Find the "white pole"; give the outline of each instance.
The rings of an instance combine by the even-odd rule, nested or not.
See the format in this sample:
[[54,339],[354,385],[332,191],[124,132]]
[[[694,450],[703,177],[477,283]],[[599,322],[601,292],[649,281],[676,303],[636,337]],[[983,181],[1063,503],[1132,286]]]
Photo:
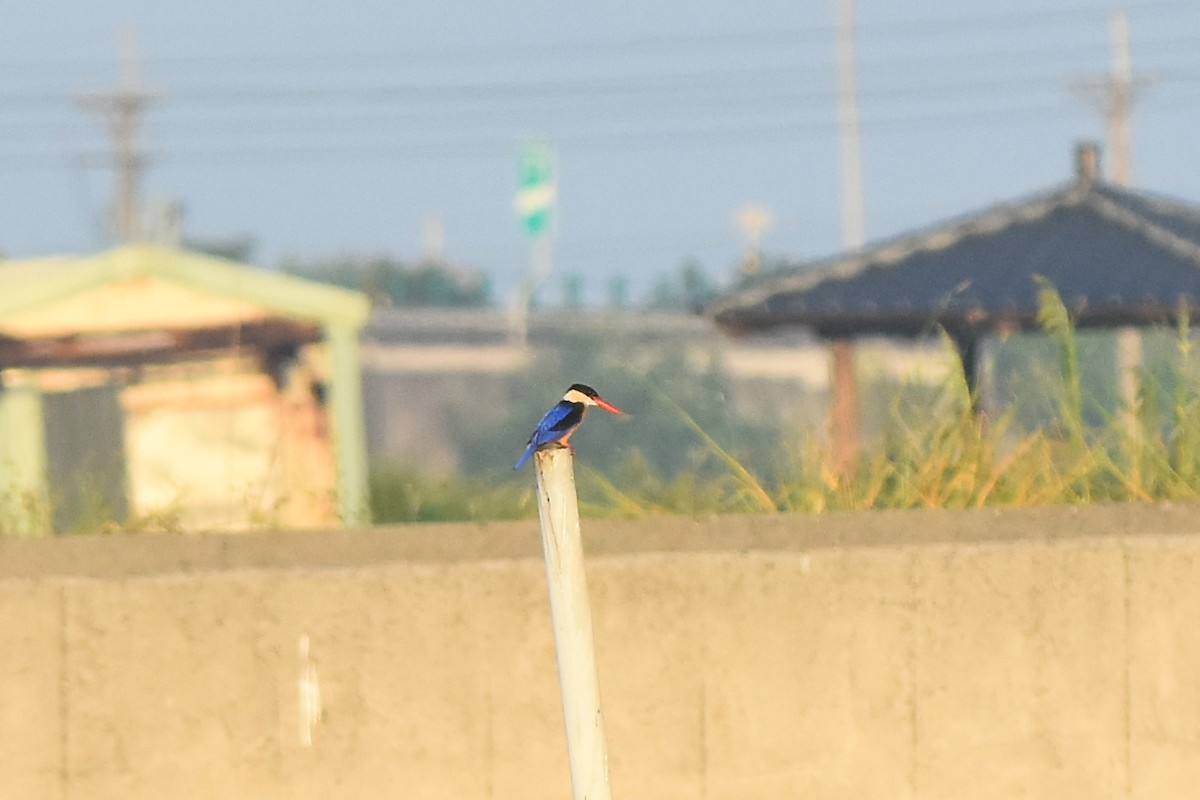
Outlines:
[[863,177],[860,130],[854,4],[853,0],[835,0],[836,43],[837,104],[842,193],[842,229],[845,248],[850,251],[860,251],[865,243],[865,221],[863,191]]
[[1096,107],[1103,113],[1108,125],[1110,169],[1112,182],[1118,186],[1127,187],[1132,185],[1131,140],[1132,114],[1138,95],[1151,84],[1151,80],[1133,73],[1129,21],[1125,12],[1117,11],[1108,18],[1112,44],[1112,69],[1109,74],[1072,83],[1071,88],[1090,104]]
[[611,800],[604,724],[600,701],[593,637],[592,620],[586,583],[572,454],[568,448],[559,447],[538,451],[534,456],[542,540],[546,564],[550,603],[566,732],[573,800]]
[[553,245],[549,235],[542,235],[532,240],[530,255],[530,268],[518,287],[514,296],[513,304],[509,316],[509,331],[512,344],[521,347],[528,346],[528,323],[531,302],[535,293],[550,275],[553,267]]
[[1134,89],[1128,15],[1121,11],[1115,11],[1110,18],[1110,26],[1113,50],[1113,71],[1109,86],[1109,107],[1108,111],[1114,183],[1122,187],[1132,186],[1131,152],[1131,114]]
[[1122,409],[1121,415],[1129,435],[1135,435],[1138,429],[1137,418],[1138,391],[1140,384],[1138,373],[1143,364],[1143,345],[1139,327],[1134,326],[1122,326],[1115,331],[1117,371],[1119,393]]

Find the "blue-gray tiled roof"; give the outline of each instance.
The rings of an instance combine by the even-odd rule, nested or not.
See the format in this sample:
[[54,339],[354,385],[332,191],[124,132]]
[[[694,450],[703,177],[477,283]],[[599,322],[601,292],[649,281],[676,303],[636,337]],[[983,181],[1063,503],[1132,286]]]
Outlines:
[[1036,318],[1039,274],[1055,286],[1080,325],[1120,325],[1170,320],[1184,300],[1194,310],[1200,307],[1200,209],[1177,201],[1082,179],[1054,191],[997,207],[874,246],[860,253],[844,255],[763,277],[722,296],[710,306],[709,313],[724,329],[759,330],[784,325],[802,325],[833,336],[860,333],[917,334],[940,325],[955,333],[1032,326]]

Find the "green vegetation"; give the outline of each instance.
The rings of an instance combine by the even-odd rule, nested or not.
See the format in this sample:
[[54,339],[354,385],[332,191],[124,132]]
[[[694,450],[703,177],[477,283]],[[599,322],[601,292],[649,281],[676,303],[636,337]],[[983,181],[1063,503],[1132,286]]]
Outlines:
[[521,518],[537,512],[531,483],[521,488],[515,482],[497,483],[468,478],[433,480],[422,476],[416,470],[401,466],[387,465],[373,469],[370,478],[373,518],[378,522],[413,522],[463,520],[487,521]]
[[[1200,499],[1200,374],[1185,308],[1167,357],[1148,361],[1141,370],[1138,398],[1133,408],[1121,408],[1108,383],[1090,380],[1089,369],[1113,371],[1112,348],[1075,331],[1064,305],[1050,286],[1041,287],[1042,355],[1055,355],[1056,370],[1005,370],[1006,410],[987,418],[976,414],[961,375],[940,387],[902,386],[895,392],[878,441],[864,451],[854,469],[839,471],[827,444],[819,437],[792,432],[789,436],[736,419],[723,401],[728,387],[719,372],[689,370],[686,354],[666,352],[647,364],[619,363],[620,347],[599,348],[583,339],[564,350],[557,362],[538,365],[539,379],[516,387],[511,407],[525,411],[543,406],[553,387],[569,383],[568,373],[593,375],[604,393],[636,412],[628,418],[590,419],[574,440],[586,455],[576,463],[582,505],[589,516],[633,516],[761,511],[815,511],[897,508],[946,508]],[[381,522],[421,519],[493,519],[535,515],[530,476],[502,472],[516,455],[511,431],[529,429],[536,420],[513,417],[475,440],[471,460],[483,466],[479,475],[434,485],[405,474],[400,486],[385,474],[375,476],[376,519]]]
[[[175,503],[140,514],[132,514],[114,509],[109,498],[95,481],[83,477],[71,488],[74,496],[67,500],[61,491],[48,498],[33,490],[10,487],[0,488],[0,538],[38,538],[55,529],[58,536],[83,535],[157,533],[180,534],[184,532],[181,505]],[[56,513],[66,509],[70,511],[68,521],[55,520]]]
[[[726,378],[712,366],[698,368],[688,360],[703,356],[711,366],[714,356],[667,345],[655,353],[637,347],[642,362],[630,363],[628,343],[610,338],[602,343],[584,331],[512,381],[501,417],[479,420],[466,408],[454,426],[469,433],[462,452],[470,471],[461,478],[430,479],[405,466],[381,465],[372,471],[372,513],[377,522],[510,519],[537,515],[530,467],[517,474],[511,468],[540,415],[578,375],[586,375],[604,395],[619,403],[628,414],[616,418],[596,410],[572,440],[583,456],[575,463],[583,512],[593,516],[643,513],[652,508],[688,511],[692,498],[730,480],[727,465],[712,459],[709,441],[696,433],[719,438],[739,462],[765,466],[774,442],[772,427],[743,420],[731,411]],[[694,511],[708,510],[709,504],[700,500]]]
[[[387,256],[369,257],[353,256],[306,261],[290,258],[282,259],[278,268],[282,272],[315,281],[363,292],[377,305],[405,307],[476,307],[490,305],[492,301],[490,282],[482,273],[452,265],[439,259],[426,259],[410,262]],[[243,263],[253,263],[258,243],[253,236],[242,234],[223,238],[209,239],[188,238],[184,243],[187,249]]]
[[678,345],[665,345],[657,350],[637,346],[610,332],[602,336],[583,331],[564,341],[560,347],[511,381],[503,417],[481,424],[466,412],[456,427],[469,433],[464,449],[464,463],[469,464],[471,477],[495,481],[512,476],[511,468],[527,435],[543,413],[581,375],[628,413],[617,418],[596,410],[571,441],[586,455],[586,464],[607,475],[617,475],[630,467],[641,477],[645,471],[672,478],[682,472],[696,471],[703,477],[713,477],[725,470],[710,460],[705,442],[697,438],[690,421],[678,411],[686,408],[693,422],[752,464],[760,465],[757,455],[771,451],[773,427],[748,422],[733,412],[728,381],[715,365],[715,355],[697,348],[694,352]]
[[719,294],[720,289],[718,285],[707,273],[697,258],[691,257],[684,260],[676,274],[656,280],[648,306],[655,309],[683,309],[695,311],[703,308]]
[[308,279],[361,291],[376,305],[404,307],[476,307],[490,305],[492,297],[490,284],[481,274],[453,267],[439,261],[403,262],[390,258],[346,259],[303,263],[294,261],[285,262],[282,266],[284,272]]

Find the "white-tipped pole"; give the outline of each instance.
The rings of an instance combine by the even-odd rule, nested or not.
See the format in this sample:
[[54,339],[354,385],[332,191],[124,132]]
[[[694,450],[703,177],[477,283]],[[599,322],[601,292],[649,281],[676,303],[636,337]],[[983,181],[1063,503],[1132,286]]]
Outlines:
[[592,620],[584,569],[578,506],[571,451],[564,446],[535,452],[534,462],[537,481],[540,523],[547,573],[551,611],[566,732],[570,774],[574,800],[611,800],[604,722],[601,707],[593,638]]

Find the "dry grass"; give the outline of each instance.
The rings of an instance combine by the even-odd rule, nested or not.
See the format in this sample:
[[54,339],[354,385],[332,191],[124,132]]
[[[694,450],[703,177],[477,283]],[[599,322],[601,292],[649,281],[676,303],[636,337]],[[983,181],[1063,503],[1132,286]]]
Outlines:
[[[1054,418],[1030,431],[1016,424],[1014,409],[986,419],[975,413],[961,375],[950,376],[935,391],[897,392],[877,443],[864,451],[852,470],[836,469],[837,461],[822,437],[797,435],[770,454],[770,474],[741,460],[681,403],[657,389],[658,399],[693,437],[701,455],[688,470],[664,478],[640,450],[632,449],[620,469],[603,473],[580,461],[578,468],[582,510],[590,517],[744,512],[857,510],[895,508],[955,509],[988,506],[1030,506],[1103,502],[1200,501],[1200,371],[1185,307],[1181,309],[1174,350],[1165,369],[1143,371],[1134,407],[1109,409],[1099,425],[1085,417],[1087,375],[1082,373],[1075,329],[1054,288],[1042,284],[1040,321],[1059,355],[1058,368],[1039,384]],[[412,469],[381,468],[371,478],[375,522],[513,519],[537,515],[529,473],[494,479],[428,480]],[[94,530],[180,530],[176,507],[121,525],[97,520]],[[0,508],[9,516],[47,518],[47,508],[30,509],[30,498],[0,495]],[[29,532],[0,520],[0,534],[19,535]]]
[[[811,512],[895,508],[956,508],[1200,499],[1200,379],[1186,309],[1181,309],[1174,354],[1165,376],[1143,372],[1135,407],[1110,410],[1101,426],[1085,422],[1084,376],[1072,321],[1053,287],[1042,283],[1040,322],[1056,346],[1060,366],[1043,385],[1055,417],[1052,423],[1027,432],[1017,428],[1012,411],[988,419],[976,414],[961,375],[948,379],[932,397],[905,400],[902,392],[891,408],[880,443],[864,452],[852,470],[838,470],[830,447],[817,437],[806,437],[781,454],[782,463],[771,478],[756,475],[697,425],[690,426],[716,462],[726,467],[726,476],[700,480],[695,474],[657,483],[652,475],[624,483],[585,472],[585,484],[597,487],[609,503],[595,510],[624,515],[774,510]],[[686,421],[691,419],[686,410],[676,408]]]

